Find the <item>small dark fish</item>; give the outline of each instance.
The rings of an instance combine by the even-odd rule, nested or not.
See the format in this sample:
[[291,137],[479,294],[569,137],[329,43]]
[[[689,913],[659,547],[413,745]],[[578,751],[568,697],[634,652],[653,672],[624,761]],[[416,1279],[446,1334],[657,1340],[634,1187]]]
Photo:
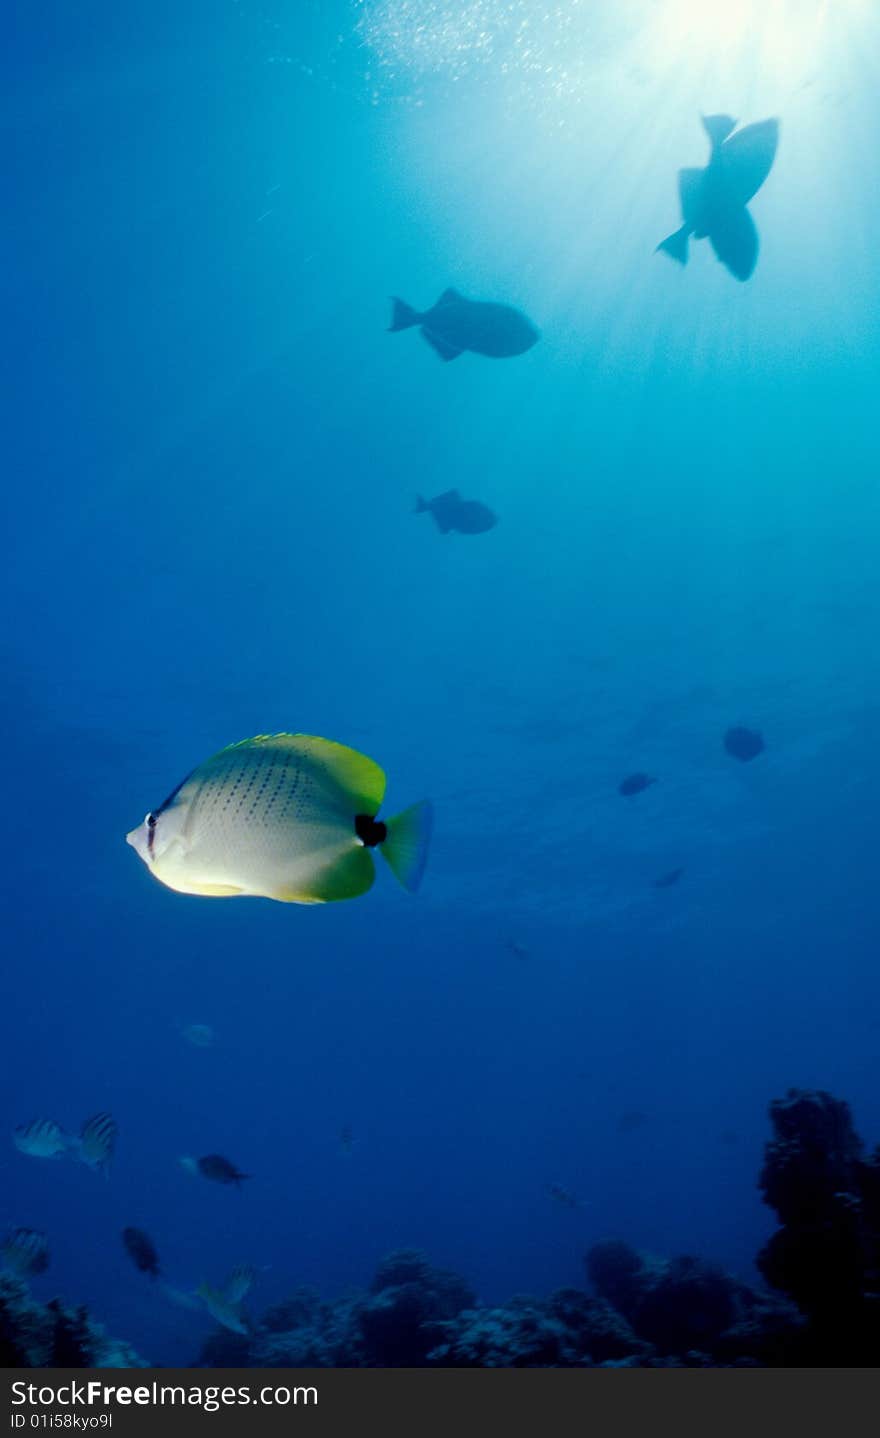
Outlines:
[[355,1140],[352,1127],[348,1124],[344,1124],[338,1134],[340,1150],[344,1155],[348,1156],[353,1152],[355,1145]]
[[35,1276],[46,1271],[49,1265],[49,1250],[46,1235],[42,1232],[20,1227],[12,1230],[7,1236],[0,1248],[0,1264],[9,1272],[20,1278]]
[[680,229],[663,240],[657,248],[683,265],[687,264],[689,236],[698,239],[708,237],[717,257],[737,280],[745,281],[752,275],[757,261],[759,245],[758,234],[746,204],[763,185],[773,165],[779,138],[779,121],[773,118],[749,125],[734,133],[736,121],[725,115],[703,116],[703,124],[711,144],[710,163],[704,168],[682,169],[679,173],[679,191],[683,223]]
[[751,730],[743,726],[733,726],[726,731],[723,741],[725,750],[732,756],[743,762],[747,762],[757,757],[766,748],[762,735],[757,731]]
[[685,871],[684,867],[679,867],[666,872],[657,877],[653,882],[653,886],[659,888],[667,888],[672,886],[679,882]]
[[159,1277],[160,1273],[158,1253],[151,1239],[144,1231],[134,1227],[126,1227],[121,1235],[124,1248],[139,1271],[149,1274],[153,1278]]
[[520,960],[527,960],[530,956],[530,951],[528,947],[520,941],[513,938],[507,940],[506,946],[509,952],[516,958]]
[[622,780],[618,787],[619,794],[626,797],[638,794],[657,782],[656,778],[640,772],[631,774]]
[[644,1128],[648,1122],[648,1117],[644,1112],[637,1110],[627,1110],[620,1115],[617,1122],[617,1128],[619,1133],[632,1133]]
[[190,1173],[197,1174],[220,1184],[238,1186],[245,1179],[251,1176],[238,1170],[234,1164],[222,1155],[211,1154],[197,1159],[183,1157],[180,1161],[182,1166]]
[[444,361],[451,361],[466,350],[490,357],[511,357],[524,353],[538,341],[539,333],[532,323],[519,311],[505,304],[470,301],[451,288],[445,291],[431,309],[421,313],[397,297],[393,299],[391,333],[420,325],[422,335]]
[[453,489],[427,501],[418,495],[415,510],[416,514],[430,512],[440,532],[444,534],[453,531],[464,534],[475,534],[487,532],[497,524],[497,518],[491,510],[479,501],[462,499],[457,490]]
[[106,1175],[109,1171],[118,1135],[118,1125],[112,1116],[105,1111],[95,1115],[83,1123],[79,1138],[74,1147],[75,1154],[83,1163]]
[[547,1185],[547,1194],[562,1206],[572,1209],[580,1207],[579,1201],[573,1193],[562,1185],[555,1183]]

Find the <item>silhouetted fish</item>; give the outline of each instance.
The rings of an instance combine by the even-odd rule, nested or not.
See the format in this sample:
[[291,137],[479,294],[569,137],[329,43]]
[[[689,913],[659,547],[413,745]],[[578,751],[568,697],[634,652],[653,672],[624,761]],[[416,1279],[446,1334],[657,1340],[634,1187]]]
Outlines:
[[654,887],[661,888],[671,887],[677,883],[681,878],[685,871],[683,867],[679,867],[666,872],[657,877],[654,881]]
[[154,1278],[158,1277],[160,1273],[158,1253],[151,1239],[144,1231],[134,1227],[126,1227],[122,1232],[122,1241],[126,1251],[139,1271],[147,1273]]
[[648,1116],[641,1110],[627,1110],[620,1115],[617,1122],[617,1128],[620,1133],[631,1133],[645,1127],[648,1122]]
[[744,762],[754,759],[764,750],[765,744],[762,735],[757,731],[751,730],[744,726],[733,726],[726,731],[723,741],[725,750],[732,756]]
[[630,775],[623,779],[617,788],[620,795],[627,797],[632,796],[641,792],[657,782],[655,778],[644,773],[638,772]]
[[733,134],[737,121],[725,115],[711,115],[702,121],[710,141],[711,151],[709,164],[704,169],[690,168],[679,171],[679,188],[683,225],[656,247],[683,265],[687,263],[689,235],[697,239],[708,237],[717,257],[738,280],[745,281],[753,273],[758,257],[759,239],[747,205],[767,178],[774,161],[779,135],[779,121],[773,118],[749,125]]
[[505,304],[468,300],[451,288],[446,290],[432,308],[424,312],[419,312],[399,298],[394,297],[391,333],[419,325],[424,337],[444,361],[451,361],[467,350],[490,357],[511,357],[524,353],[536,343],[539,337],[537,329],[521,312]]
[[251,1176],[238,1170],[234,1164],[223,1156],[218,1154],[212,1154],[196,1159],[185,1157],[180,1159],[181,1165],[191,1174],[199,1174],[209,1180],[226,1185],[234,1184],[238,1186],[245,1179]]
[[580,1207],[579,1201],[573,1193],[562,1185],[557,1183],[552,1183],[547,1186],[547,1194],[562,1206],[572,1209]]
[[465,534],[485,533],[497,524],[497,518],[491,510],[479,501],[464,500],[455,488],[427,501],[418,495],[415,510],[416,514],[430,512],[440,532],[444,534],[453,531]]

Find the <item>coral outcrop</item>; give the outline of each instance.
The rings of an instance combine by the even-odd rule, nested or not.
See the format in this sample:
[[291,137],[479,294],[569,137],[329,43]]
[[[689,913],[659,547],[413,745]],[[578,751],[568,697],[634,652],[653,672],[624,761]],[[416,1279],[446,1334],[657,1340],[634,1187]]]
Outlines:
[[624,1243],[615,1241],[597,1244],[587,1255],[587,1270],[592,1285],[611,1307],[625,1317],[634,1332],[658,1358],[685,1357],[715,1366],[750,1360],[762,1364],[789,1361],[797,1345],[801,1322],[794,1307],[733,1278],[719,1268],[687,1255],[667,1260],[641,1254]]
[[44,1305],[32,1301],[25,1283],[7,1276],[0,1276],[0,1367],[62,1367],[75,1368],[104,1367],[113,1368],[149,1366],[127,1343],[108,1337],[103,1329],[92,1320],[85,1308],[67,1308],[56,1299]]
[[757,1266],[770,1285],[789,1295],[808,1319],[803,1339],[804,1361],[831,1366],[873,1366],[880,1357],[880,1148],[867,1160],[847,1104],[822,1091],[808,1092],[794,1089],[769,1107],[774,1136],[767,1146],[759,1182],[766,1201],[777,1213],[781,1225],[758,1255]]
[[[617,1240],[596,1244],[585,1258],[590,1292],[572,1286],[544,1298],[519,1296],[504,1304],[480,1305],[464,1278],[434,1266],[417,1250],[400,1250],[383,1260],[367,1290],[327,1302],[311,1289],[297,1288],[243,1335],[220,1328],[206,1343],[197,1363],[210,1367],[593,1367],[875,1366],[880,1356],[880,1147],[868,1158],[845,1103],[824,1092],[792,1091],[769,1107],[772,1129],[759,1182],[766,1202],[778,1215],[780,1226],[758,1255],[758,1268],[771,1289],[759,1289],[692,1255],[658,1259]],[[147,1366],[129,1346],[107,1337],[84,1310],[34,1302],[18,1279],[0,1276],[0,1365],[31,1367]]]

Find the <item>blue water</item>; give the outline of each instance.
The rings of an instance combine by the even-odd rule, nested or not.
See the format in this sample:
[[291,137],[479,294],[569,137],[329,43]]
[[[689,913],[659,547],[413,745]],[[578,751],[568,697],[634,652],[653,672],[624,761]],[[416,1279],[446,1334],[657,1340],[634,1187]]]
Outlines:
[[[124,1256],[118,1232],[133,1223],[153,1235],[168,1279],[188,1288],[244,1260],[265,1267],[249,1301],[255,1313],[304,1282],[331,1296],[362,1285],[388,1249],[412,1245],[465,1274],[485,1301],[581,1282],[589,1244],[613,1236],[661,1253],[696,1252],[745,1275],[773,1223],[756,1190],[768,1101],[792,1085],[825,1087],[850,1101],[865,1138],[880,1137],[877,1076],[878,506],[876,419],[880,159],[875,142],[877,17],[868,4],[788,5],[787,42],[752,25],[732,39],[658,29],[659,4],[307,0],[12,6],[2,55],[5,512],[2,1103],[2,1222],[46,1229],[53,1263],[32,1291],[80,1302],[157,1364],[193,1361],[212,1321],[166,1303]],[[422,891],[411,899],[384,870],[366,898],[318,909],[184,897],[158,885],[122,840],[192,767],[229,741],[278,728],[316,733],[362,748],[388,771],[391,810],[426,795],[436,802],[436,834]],[[756,275],[740,286],[699,242],[685,271],[652,250],[677,223],[676,170],[707,161],[699,114],[783,119],[777,164],[751,207],[762,239]],[[386,334],[391,293],[427,308],[447,286],[523,308],[542,340],[520,359],[440,362],[416,332]],[[16,1152],[11,1129],[40,1115],[71,1129],[104,1108],[121,1126],[111,1177]],[[413,501],[455,486],[501,517],[488,535],[443,537]],[[221,1151],[254,1176],[238,1192],[188,1178],[177,1157]],[[723,731],[740,722],[762,730],[767,751],[748,765],[723,752]],[[192,1021],[213,1026],[217,1044],[198,1050],[178,1030]],[[635,769],[659,780],[631,801],[616,786]],[[572,1210],[547,1195],[554,1182],[578,1197]],[[681,882],[659,890],[653,880],[679,866]]]

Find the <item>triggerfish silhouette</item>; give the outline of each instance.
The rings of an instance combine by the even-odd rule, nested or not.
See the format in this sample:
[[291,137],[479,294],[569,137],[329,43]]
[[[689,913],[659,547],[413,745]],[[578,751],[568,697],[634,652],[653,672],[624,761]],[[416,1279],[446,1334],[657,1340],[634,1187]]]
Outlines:
[[683,265],[687,263],[690,235],[697,239],[708,237],[717,257],[738,280],[746,281],[753,272],[757,261],[759,245],[758,235],[747,205],[765,181],[773,165],[779,137],[779,121],[773,118],[749,125],[733,133],[737,122],[727,115],[710,115],[702,120],[711,144],[710,163],[703,169],[691,168],[679,170],[679,190],[683,225],[656,247]]
[[496,525],[497,519],[493,512],[480,501],[463,499],[456,488],[428,500],[418,495],[415,510],[418,515],[429,511],[441,533],[457,532],[463,534],[476,534],[486,532]]
[[420,312],[399,298],[394,297],[392,320],[389,329],[393,332],[419,326],[424,337],[441,359],[449,362],[466,350],[493,358],[511,357],[523,354],[537,342],[539,334],[532,322],[518,310],[506,304],[469,300],[454,289],[448,287],[430,310]]

